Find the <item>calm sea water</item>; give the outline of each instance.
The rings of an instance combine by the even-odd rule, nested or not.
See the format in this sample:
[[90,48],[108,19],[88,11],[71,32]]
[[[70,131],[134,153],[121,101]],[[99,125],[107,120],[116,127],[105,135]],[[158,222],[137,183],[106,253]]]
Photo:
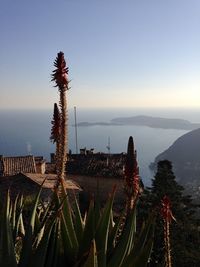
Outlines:
[[[111,149],[111,153],[116,153],[125,152],[127,148],[127,142],[130,135],[132,135],[134,139],[137,152],[140,169],[140,174],[145,184],[149,184],[153,175],[148,168],[149,165],[159,153],[166,149],[179,137],[187,132],[183,130],[161,129],[155,129],[142,126],[94,126],[90,127],[78,127],[78,148],[86,147],[95,149],[95,151],[106,152],[106,147],[108,143],[108,138],[110,138]],[[7,155],[25,155],[29,154],[38,155],[42,155],[48,160],[51,152],[54,152],[55,147],[49,140],[51,124],[52,111],[48,110],[43,111],[13,110],[0,110],[0,154]],[[187,119],[193,122],[200,122],[200,110],[170,110],[130,109],[117,109],[97,110],[77,109],[77,121],[98,122],[109,122],[112,118],[124,116],[145,115],[173,118],[178,118]],[[69,110],[69,148],[75,153],[75,136],[73,124],[74,120],[73,110]]]

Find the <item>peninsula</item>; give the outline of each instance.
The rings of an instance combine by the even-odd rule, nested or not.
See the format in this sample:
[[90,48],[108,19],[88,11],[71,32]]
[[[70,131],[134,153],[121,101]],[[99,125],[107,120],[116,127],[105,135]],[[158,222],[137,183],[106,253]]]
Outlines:
[[200,128],[200,123],[191,123],[190,121],[182,119],[166,118],[154,117],[148,116],[140,115],[138,116],[113,118],[110,122],[81,122],[76,125],[80,127],[101,126],[118,126],[131,125],[144,126],[153,128],[172,129],[188,130],[192,130]]

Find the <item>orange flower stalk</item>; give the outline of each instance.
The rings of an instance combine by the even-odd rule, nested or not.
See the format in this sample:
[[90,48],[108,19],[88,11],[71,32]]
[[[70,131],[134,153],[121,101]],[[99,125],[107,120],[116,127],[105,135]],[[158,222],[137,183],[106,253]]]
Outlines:
[[58,141],[59,143],[59,149],[57,165],[58,181],[58,186],[61,182],[62,184],[64,183],[65,171],[65,167],[67,159],[67,107],[66,92],[69,88],[68,71],[68,67],[66,67],[66,63],[64,58],[64,54],[63,52],[59,52],[56,59],[53,65],[57,68],[53,71],[52,77],[52,81],[55,81],[56,85],[54,86],[59,88],[58,89],[60,95],[60,99],[59,103],[60,107],[60,133]]
[[60,112],[58,107],[56,103],[54,103],[54,109],[53,118],[51,122],[52,126],[50,140],[54,143],[59,141],[60,134],[61,122]]
[[66,66],[66,62],[64,57],[64,53],[63,52],[59,52],[57,55],[57,57],[54,63],[54,65],[56,68],[53,72],[52,77],[52,81],[55,81],[56,83],[55,87],[58,87],[59,91],[68,90],[68,82],[69,84],[68,77],[67,78],[69,69]]
[[57,166],[59,166],[60,144],[61,125],[61,117],[59,109],[56,103],[54,105],[54,109],[53,118],[51,122],[52,124],[51,134],[50,139],[53,143],[56,143],[56,151],[55,155],[56,163],[56,172],[57,170]]
[[168,196],[164,196],[161,202],[162,207],[161,208],[161,215],[163,219],[164,223],[164,233],[165,251],[165,261],[166,267],[172,267],[171,255],[170,240],[170,222],[171,224],[172,220],[176,220],[175,219],[172,214],[171,208],[171,204],[170,200]]

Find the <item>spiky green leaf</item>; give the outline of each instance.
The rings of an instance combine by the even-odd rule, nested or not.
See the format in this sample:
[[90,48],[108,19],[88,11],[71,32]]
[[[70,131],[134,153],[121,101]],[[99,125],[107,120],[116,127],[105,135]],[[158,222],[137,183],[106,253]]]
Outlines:
[[79,259],[83,259],[88,255],[91,245],[92,240],[95,238],[95,219],[94,206],[94,202],[95,201],[91,200],[88,213],[86,218],[85,225],[81,242],[79,248],[78,257]]
[[134,233],[135,229],[135,223],[136,209],[133,209],[130,213],[125,224],[124,228],[119,241],[111,256],[107,265],[107,267],[116,267],[116,266],[120,267],[124,260],[127,255],[129,248],[132,244],[131,244],[133,241],[132,237]]
[[108,201],[107,202],[101,217],[100,217],[96,232],[95,238],[98,254],[98,263],[99,267],[106,267],[106,263],[107,257],[106,257],[108,237],[108,233],[111,219],[112,209],[113,202],[114,198],[115,190],[117,188],[114,188],[112,193]]
[[95,240],[92,240],[92,242],[90,250],[89,255],[86,262],[85,263],[83,267],[98,267],[97,254]]
[[14,244],[13,239],[11,226],[10,221],[10,216],[11,206],[9,193],[7,193],[7,196],[5,208],[3,209],[3,213],[0,218],[0,266],[9,267],[15,267],[17,266],[14,249]]
[[22,251],[20,256],[19,267],[27,267],[29,262],[30,257],[32,252],[33,234],[35,230],[35,225],[36,211],[41,193],[42,189],[42,185],[43,185],[44,181],[43,182],[39,191],[35,199],[29,224],[28,224],[27,228],[23,242]]

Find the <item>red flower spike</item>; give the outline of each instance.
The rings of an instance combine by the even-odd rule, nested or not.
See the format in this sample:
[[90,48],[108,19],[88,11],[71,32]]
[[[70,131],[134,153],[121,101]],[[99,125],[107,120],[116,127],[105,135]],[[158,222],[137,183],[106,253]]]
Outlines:
[[139,168],[137,162],[137,155],[135,150],[134,149],[134,145],[133,138],[132,135],[129,139],[127,153],[126,161],[125,166],[125,178],[126,186],[133,192],[137,195],[139,191]]
[[165,195],[162,200],[161,203],[162,207],[161,208],[161,214],[164,220],[170,223],[171,223],[172,220],[176,220],[175,219],[172,214],[171,207],[171,202],[168,196]]
[[60,135],[61,129],[61,117],[59,109],[56,103],[54,105],[54,109],[53,118],[51,122],[52,124],[51,134],[50,139],[53,143],[57,142]]
[[59,52],[57,55],[57,57],[54,63],[54,65],[56,68],[53,72],[52,77],[52,81],[55,81],[56,83],[56,85],[55,86],[59,88],[60,91],[62,89],[60,88],[67,90],[68,88],[68,82],[69,84],[68,77],[68,67],[66,67],[66,63],[64,58],[64,54],[63,52]]

